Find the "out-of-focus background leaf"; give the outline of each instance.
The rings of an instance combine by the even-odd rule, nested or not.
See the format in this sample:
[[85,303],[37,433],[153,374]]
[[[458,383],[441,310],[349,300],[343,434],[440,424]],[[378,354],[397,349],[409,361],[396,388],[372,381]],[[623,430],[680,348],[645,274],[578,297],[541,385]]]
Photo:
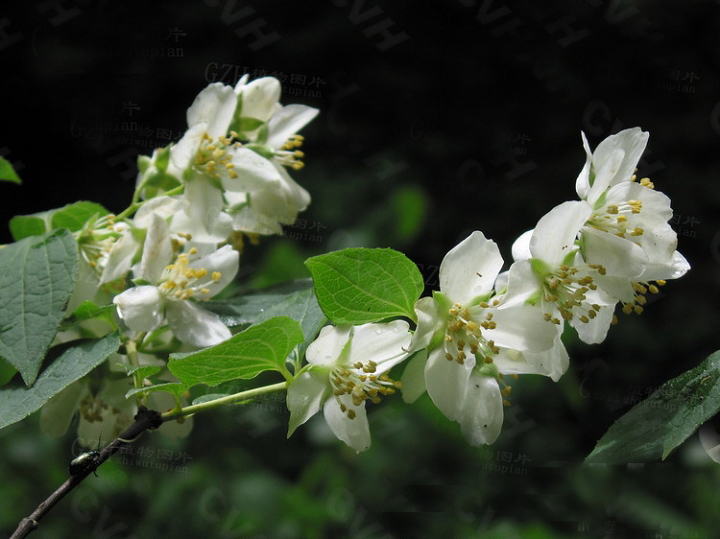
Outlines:
[[[0,52],[6,94],[0,151],[23,179],[23,185],[0,184],[4,223],[15,214],[30,214],[86,199],[118,212],[133,192],[136,157],[179,137],[185,128],[185,110],[208,81],[235,82],[243,73],[275,75],[284,80],[283,102],[318,106],[320,115],[305,131],[306,168],[292,175],[312,193],[314,203],[284,235],[247,248],[241,281],[263,286],[307,275],[303,262],[306,257],[349,246],[393,247],[419,264],[429,291],[438,285],[437,269],[444,254],[473,229],[483,230],[509,259],[511,242],[555,205],[574,197],[574,181],[585,159],[579,132],[584,129],[592,146],[623,127],[642,126],[651,136],[639,173],[672,198],[680,249],[694,267],[687,276],[666,286],[641,316],[624,316],[601,346],[586,346],[569,339],[572,366],[561,382],[526,376],[516,384],[501,437],[493,447],[472,450],[425,397],[411,408],[392,398],[370,411],[373,447],[359,456],[332,438],[319,417],[285,440],[288,414],[278,400],[195,418],[194,431],[185,441],[148,433],[136,445],[135,454],[114,459],[55,509],[41,527],[44,538],[91,535],[273,538],[386,537],[705,537],[720,525],[720,471],[694,435],[664,462],[607,466],[580,466],[612,422],[665,381],[689,369],[718,348],[720,265],[720,159],[720,6],[718,2],[446,0],[432,2],[336,0],[314,3],[269,1],[103,2],[64,0],[6,6],[0,14]],[[0,433],[0,530],[9,530],[66,477],[66,464],[77,450],[72,433],[57,441],[42,435],[33,417]],[[704,431],[718,438],[712,419]]]

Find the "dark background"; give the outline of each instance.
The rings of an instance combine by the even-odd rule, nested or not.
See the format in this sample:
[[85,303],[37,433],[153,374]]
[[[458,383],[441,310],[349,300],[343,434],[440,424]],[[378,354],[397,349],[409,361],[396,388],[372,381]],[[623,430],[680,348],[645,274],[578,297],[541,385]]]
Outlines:
[[[585,131],[592,145],[623,128],[641,126],[651,136],[639,171],[672,199],[680,250],[693,266],[688,276],[669,284],[641,317],[623,317],[601,346],[569,342],[571,368],[559,383],[527,376],[518,382],[499,442],[481,450],[471,448],[425,397],[412,408],[395,399],[372,410],[373,448],[359,456],[328,436],[320,419],[285,440],[287,416],[280,401],[196,419],[191,437],[177,442],[149,434],[141,443],[153,454],[134,467],[111,462],[53,511],[38,533],[44,536],[185,537],[700,537],[720,524],[719,468],[705,454],[694,436],[663,463],[586,467],[579,464],[615,419],[663,382],[690,368],[717,348],[720,237],[718,155],[720,136],[720,1],[576,1],[448,0],[419,3],[381,0],[140,2],[48,0],[0,8],[0,57],[4,97],[0,153],[14,164],[25,184],[0,186],[4,220],[88,198],[119,212],[129,203],[136,173],[135,159],[182,136],[187,106],[208,82],[234,83],[242,74],[278,76],[284,84],[283,103],[303,103],[320,109],[320,115],[305,130],[306,168],[293,175],[314,196],[312,205],[284,237],[270,238],[246,254],[242,278],[258,286],[302,274],[305,257],[348,246],[389,246],[403,251],[421,267],[429,290],[437,286],[437,268],[445,253],[473,229],[483,230],[509,259],[511,241],[557,204],[575,198],[574,181],[585,160],[579,132]],[[62,481],[74,434],[57,441],[40,434],[35,417],[1,433],[0,529],[9,529]],[[167,471],[157,449],[165,447],[178,457]]]

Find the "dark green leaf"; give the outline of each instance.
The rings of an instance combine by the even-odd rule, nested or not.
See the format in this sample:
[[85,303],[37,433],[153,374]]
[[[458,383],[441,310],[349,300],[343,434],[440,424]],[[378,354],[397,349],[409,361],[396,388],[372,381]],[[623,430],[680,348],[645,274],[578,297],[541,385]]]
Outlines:
[[78,268],[78,256],[76,243],[71,233],[66,230],[60,230],[41,237],[33,236],[0,249],[0,354],[20,372],[26,384],[30,386],[35,380],[46,353],[55,335],[66,305],[73,291]]
[[652,395],[618,419],[598,442],[592,453],[587,457],[586,462],[622,463],[652,461],[665,458],[700,426],[706,421],[720,411],[720,350],[711,355],[699,365],[660,386]]
[[67,349],[48,367],[37,378],[34,385],[30,388],[21,387],[0,389],[0,428],[19,421],[40,408],[52,397],[71,384],[92,370],[118,349],[120,343],[118,335],[114,333],[97,340],[87,341]]

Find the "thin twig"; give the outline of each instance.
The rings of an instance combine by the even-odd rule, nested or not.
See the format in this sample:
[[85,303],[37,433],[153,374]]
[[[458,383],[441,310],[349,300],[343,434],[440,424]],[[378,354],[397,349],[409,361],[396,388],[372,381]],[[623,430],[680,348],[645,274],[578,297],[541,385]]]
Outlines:
[[79,472],[73,475],[45,500],[27,517],[22,520],[10,539],[20,539],[25,537],[31,532],[38,527],[40,519],[66,495],[82,482],[86,477],[92,473],[105,461],[121,448],[136,440],[144,431],[156,429],[164,422],[159,412],[141,407],[134,418],[135,422],[124,431],[114,440],[101,450],[96,457],[88,461],[87,466],[83,466]]

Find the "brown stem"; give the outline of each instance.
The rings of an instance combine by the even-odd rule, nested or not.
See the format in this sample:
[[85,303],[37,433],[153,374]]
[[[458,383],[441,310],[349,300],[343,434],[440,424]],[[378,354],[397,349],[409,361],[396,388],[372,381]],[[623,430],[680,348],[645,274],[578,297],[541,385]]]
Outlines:
[[73,475],[45,500],[27,517],[22,519],[17,528],[10,539],[20,539],[25,537],[39,525],[40,519],[66,495],[82,482],[86,477],[92,473],[105,461],[121,448],[136,440],[144,431],[156,429],[164,422],[159,412],[141,406],[134,418],[135,422],[124,431],[114,440],[101,450],[95,458],[88,460],[87,466],[83,466],[79,472]]

